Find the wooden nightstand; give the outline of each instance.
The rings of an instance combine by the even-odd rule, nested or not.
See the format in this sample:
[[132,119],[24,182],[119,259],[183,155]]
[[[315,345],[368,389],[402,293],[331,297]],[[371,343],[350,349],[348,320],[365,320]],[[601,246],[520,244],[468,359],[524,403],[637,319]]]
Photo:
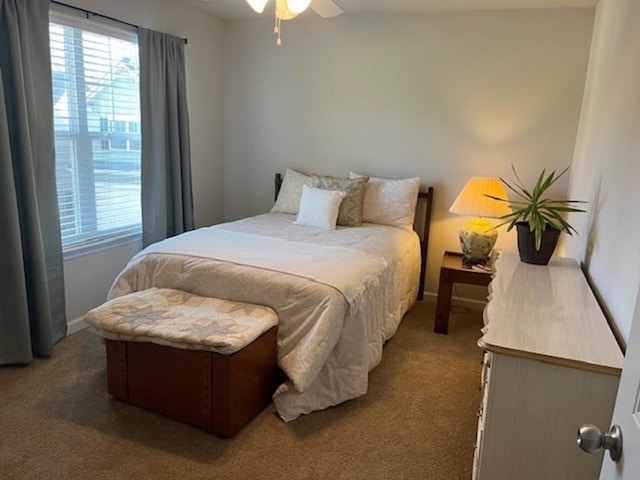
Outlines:
[[436,308],[436,315],[434,327],[434,332],[438,333],[447,334],[448,330],[449,317],[451,302],[452,288],[454,283],[461,283],[486,286],[491,282],[492,276],[492,271],[485,271],[477,267],[473,268],[463,264],[463,256],[461,253],[445,251],[440,271],[439,283]]

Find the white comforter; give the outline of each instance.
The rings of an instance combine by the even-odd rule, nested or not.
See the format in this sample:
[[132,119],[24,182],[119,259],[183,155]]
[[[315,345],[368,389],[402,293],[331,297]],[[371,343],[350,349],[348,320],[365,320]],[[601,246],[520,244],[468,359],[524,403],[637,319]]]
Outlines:
[[111,298],[152,287],[183,289],[199,295],[271,306],[279,315],[279,364],[289,379],[274,393],[274,402],[281,417],[288,422],[302,414],[340,403],[367,393],[367,373],[380,362],[383,342],[394,334],[402,317],[416,298],[420,265],[419,242],[416,234],[396,228],[370,224],[355,228],[339,228],[334,232],[293,225],[293,215],[267,214],[190,232],[152,245],[135,256],[116,280],[110,292]]

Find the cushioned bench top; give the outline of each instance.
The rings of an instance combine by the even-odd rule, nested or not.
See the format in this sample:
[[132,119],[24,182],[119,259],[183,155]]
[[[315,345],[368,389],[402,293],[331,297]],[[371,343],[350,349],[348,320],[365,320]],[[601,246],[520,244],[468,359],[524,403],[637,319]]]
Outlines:
[[152,288],[113,299],[90,311],[83,319],[97,332],[104,337],[114,340],[149,342],[183,349],[206,350],[229,354],[240,350],[278,323],[278,317],[274,310],[269,307],[200,296],[180,290],[161,288]]

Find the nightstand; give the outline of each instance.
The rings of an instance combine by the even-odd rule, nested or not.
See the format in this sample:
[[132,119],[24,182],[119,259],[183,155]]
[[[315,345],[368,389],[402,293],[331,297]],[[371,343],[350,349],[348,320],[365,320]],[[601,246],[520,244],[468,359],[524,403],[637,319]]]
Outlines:
[[439,283],[436,308],[436,315],[434,327],[434,332],[438,333],[447,334],[448,330],[449,317],[453,283],[459,283],[486,286],[491,282],[492,276],[492,270],[484,270],[479,266],[471,267],[463,264],[463,256],[461,253],[445,251],[440,271]]

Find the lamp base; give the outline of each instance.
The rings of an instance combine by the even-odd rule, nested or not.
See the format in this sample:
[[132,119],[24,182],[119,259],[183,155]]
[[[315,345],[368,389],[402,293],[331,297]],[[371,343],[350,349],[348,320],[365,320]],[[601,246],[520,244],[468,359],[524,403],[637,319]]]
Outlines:
[[462,263],[463,267],[467,267],[470,268],[474,266],[488,266],[490,263],[490,255],[483,259],[477,259],[469,257],[463,254],[462,261]]
[[459,231],[459,237],[461,249],[464,256],[463,262],[467,265],[482,264],[486,264],[490,254],[496,242],[498,234],[496,230],[493,230],[493,225],[486,219],[478,218],[465,223]]

